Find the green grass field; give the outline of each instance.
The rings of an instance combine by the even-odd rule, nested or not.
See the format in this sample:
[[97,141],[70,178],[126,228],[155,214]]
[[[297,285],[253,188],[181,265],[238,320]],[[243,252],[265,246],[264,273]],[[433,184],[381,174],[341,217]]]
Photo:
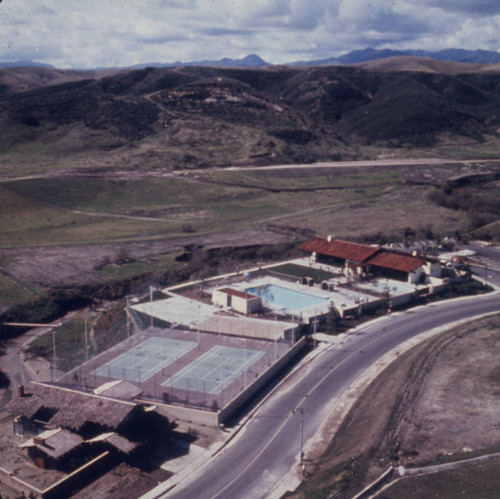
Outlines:
[[126,338],[128,334],[123,304],[119,304],[98,316],[88,317],[86,325],[84,319],[73,319],[32,341],[27,348],[27,353],[33,355],[42,357],[51,362],[53,359],[55,343],[55,351],[59,370],[66,371],[97,355]]
[[167,271],[179,265],[175,260],[178,253],[159,255],[147,261],[132,261],[132,262],[119,265],[115,264],[104,265],[101,269],[101,274],[104,282],[132,278],[138,275],[141,275],[153,272]]
[[320,282],[334,277],[334,274],[330,272],[324,271],[320,269],[306,267],[301,265],[297,265],[292,263],[286,263],[288,264],[277,265],[267,269],[262,272],[272,275],[282,275],[290,277],[299,279],[303,277],[309,277],[313,278],[316,282]]
[[10,279],[0,274],[0,286],[1,308],[7,308],[18,303],[24,303],[36,298],[36,295],[22,286],[16,283]]
[[[182,236],[187,232],[206,233],[261,227],[269,223],[289,225],[311,229],[321,234],[334,233],[339,237],[352,238],[383,232],[396,238],[407,225],[416,229],[432,226],[434,233],[445,233],[466,227],[466,217],[459,212],[435,205],[426,198],[430,188],[403,184],[404,171],[386,171],[367,173],[306,176],[300,170],[286,175],[261,171],[247,173],[218,171],[204,181],[190,177],[156,178],[122,181],[105,179],[63,178],[38,179],[7,183],[0,187],[0,246],[23,246],[145,240]],[[269,186],[277,192],[268,191]]]
[[[35,339],[27,348],[27,353],[43,357],[47,359],[52,359],[53,355],[53,348],[55,342],[55,353],[57,358],[64,358],[79,363],[85,360],[85,325],[84,320],[70,320],[54,330],[54,333],[45,334]],[[87,344],[90,353],[91,344],[87,338]]]

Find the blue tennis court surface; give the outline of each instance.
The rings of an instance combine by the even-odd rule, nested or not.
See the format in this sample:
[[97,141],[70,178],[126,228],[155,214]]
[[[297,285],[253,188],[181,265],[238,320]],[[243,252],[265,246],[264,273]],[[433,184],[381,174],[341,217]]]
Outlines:
[[97,369],[93,373],[100,376],[137,382],[143,382],[165,367],[173,362],[196,346],[197,342],[157,337],[151,337]]
[[162,383],[162,386],[189,390],[213,394],[217,394],[240,376],[261,358],[266,354],[262,351],[222,346],[215,346],[169,379]]

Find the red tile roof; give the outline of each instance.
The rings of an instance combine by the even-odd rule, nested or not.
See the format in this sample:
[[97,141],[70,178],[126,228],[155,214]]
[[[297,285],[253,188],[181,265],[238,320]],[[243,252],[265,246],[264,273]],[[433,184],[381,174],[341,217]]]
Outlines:
[[426,263],[426,261],[422,259],[410,256],[393,253],[382,250],[365,263],[370,265],[404,272],[411,272],[415,270]]
[[316,238],[303,244],[299,249],[309,252],[313,252],[322,255],[347,260],[359,263],[363,262],[377,253],[380,249],[376,247],[340,240],[335,240],[329,241],[325,238],[317,237]]
[[256,298],[256,295],[255,295],[241,291],[231,288],[224,288],[219,291],[223,292],[228,295],[233,296],[234,296],[245,299],[249,299]]

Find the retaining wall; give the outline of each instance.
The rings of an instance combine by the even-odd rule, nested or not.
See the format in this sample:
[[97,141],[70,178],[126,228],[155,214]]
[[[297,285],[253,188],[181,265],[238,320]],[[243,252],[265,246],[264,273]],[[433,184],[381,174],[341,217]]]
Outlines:
[[277,360],[258,378],[241,393],[225,406],[219,413],[219,424],[224,422],[235,412],[241,407],[265,385],[270,381],[272,377],[305,347],[307,338],[303,337],[293,345],[282,357]]
[[99,476],[109,470],[112,463],[110,453],[107,451],[88,462],[65,477],[44,490],[41,490],[27,482],[10,474],[8,470],[0,468],[0,497],[8,499],[12,499],[24,496],[29,497],[34,497],[42,499],[59,499],[65,497],[69,497],[74,491],[83,487],[94,480]]

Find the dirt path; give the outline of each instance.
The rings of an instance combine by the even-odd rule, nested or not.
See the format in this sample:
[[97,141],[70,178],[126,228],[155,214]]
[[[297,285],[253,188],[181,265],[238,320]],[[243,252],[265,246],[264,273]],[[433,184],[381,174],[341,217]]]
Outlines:
[[499,165],[500,159],[470,159],[466,160],[456,159],[428,158],[398,159],[398,158],[391,159],[357,161],[337,161],[301,164],[286,164],[255,166],[237,166],[198,168],[170,171],[154,170],[150,171],[130,170],[121,170],[109,167],[97,168],[86,170],[84,168],[72,170],[53,170],[38,174],[17,176],[13,174],[0,176],[0,183],[4,183],[16,181],[49,178],[68,177],[126,179],[132,180],[146,178],[166,178],[200,174],[206,174],[219,171],[263,171],[286,170],[345,169],[372,169],[383,168],[444,166],[453,164],[477,166]]
[[355,167],[360,168],[386,167],[409,166],[438,166],[452,164],[479,164],[498,163],[499,160],[492,160],[476,159],[466,160],[433,158],[411,159],[399,159],[395,158],[394,159],[355,161],[324,162],[307,164],[280,165],[258,166],[260,167],[248,166],[227,167],[228,171],[246,171],[258,169],[267,170],[317,168],[351,168]]

